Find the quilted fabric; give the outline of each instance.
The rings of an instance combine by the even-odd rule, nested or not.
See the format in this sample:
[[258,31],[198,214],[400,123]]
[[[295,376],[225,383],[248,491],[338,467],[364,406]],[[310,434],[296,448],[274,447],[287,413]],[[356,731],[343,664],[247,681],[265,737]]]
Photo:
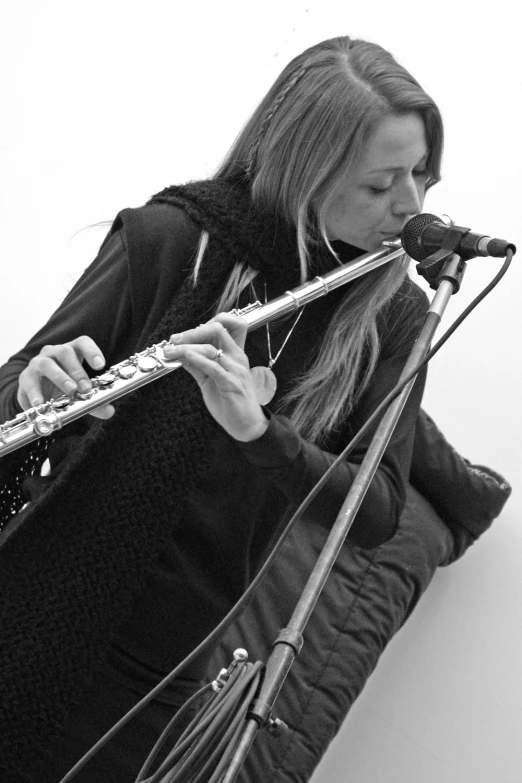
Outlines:
[[[241,783],[303,783],[308,780],[376,666],[385,647],[410,616],[439,566],[446,566],[462,555],[475,540],[488,529],[503,507],[511,491],[509,484],[490,468],[473,465],[458,454],[427,415],[421,411],[415,446],[416,467],[412,471],[412,478],[422,485],[432,504],[411,485],[397,532],[388,542],[373,550],[365,550],[346,544],[341,552],[305,630],[303,648],[292,667],[275,705],[274,714],[288,724],[290,730],[276,740],[265,731],[259,732],[238,778]],[[304,520],[293,531],[245,612],[230,628],[214,654],[209,670],[212,675],[231,660],[233,651],[238,647],[247,648],[251,660],[267,660],[280,629],[286,626],[327,537],[327,532]]]

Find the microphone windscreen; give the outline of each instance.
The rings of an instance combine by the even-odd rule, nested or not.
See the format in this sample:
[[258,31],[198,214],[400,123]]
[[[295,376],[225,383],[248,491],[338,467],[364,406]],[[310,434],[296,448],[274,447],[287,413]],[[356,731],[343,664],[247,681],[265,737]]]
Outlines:
[[423,261],[431,254],[424,249],[421,243],[422,231],[429,225],[435,222],[444,224],[440,217],[429,213],[421,213],[410,219],[405,225],[401,233],[401,241],[404,249],[408,256],[417,261]]

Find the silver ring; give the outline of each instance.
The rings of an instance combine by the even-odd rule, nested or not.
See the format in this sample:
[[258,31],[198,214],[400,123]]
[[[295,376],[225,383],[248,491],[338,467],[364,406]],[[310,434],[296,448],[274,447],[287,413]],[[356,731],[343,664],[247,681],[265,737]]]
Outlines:
[[216,362],[220,362],[219,361],[223,355],[223,350],[221,349],[216,349],[216,354],[214,358],[215,363]]

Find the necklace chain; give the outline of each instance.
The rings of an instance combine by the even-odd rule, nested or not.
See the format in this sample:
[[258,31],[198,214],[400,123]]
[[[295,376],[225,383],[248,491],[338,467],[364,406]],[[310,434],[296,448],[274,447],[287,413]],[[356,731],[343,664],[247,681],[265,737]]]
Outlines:
[[[268,366],[256,366],[251,368],[250,371],[255,394],[260,405],[266,405],[274,398],[277,388],[277,379],[272,369],[281,354],[304,311],[304,306],[298,314],[292,325],[275,357],[272,356],[269,323],[266,324],[267,343],[268,355]],[[265,280],[264,284],[265,304],[267,303],[267,287]],[[257,298],[255,288],[252,281],[250,284],[254,297]]]
[[[268,362],[268,368],[272,369],[282,352],[293,332],[304,311],[304,306],[299,312],[292,325],[275,357],[272,357],[269,323],[266,324],[267,344],[269,361]],[[265,305],[267,302],[267,292],[266,281],[264,282]]]

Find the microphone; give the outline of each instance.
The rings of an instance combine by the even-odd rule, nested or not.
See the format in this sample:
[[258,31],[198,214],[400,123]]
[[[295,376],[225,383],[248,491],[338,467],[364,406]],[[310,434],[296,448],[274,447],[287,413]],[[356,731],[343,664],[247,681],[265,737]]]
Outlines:
[[401,241],[405,251],[412,259],[421,262],[440,249],[450,233],[461,232],[461,237],[456,247],[452,250],[465,260],[479,256],[505,257],[509,248],[516,253],[516,246],[504,240],[477,233],[473,233],[470,229],[458,226],[448,226],[438,216],[428,213],[422,213],[411,218],[404,227],[401,234]]

